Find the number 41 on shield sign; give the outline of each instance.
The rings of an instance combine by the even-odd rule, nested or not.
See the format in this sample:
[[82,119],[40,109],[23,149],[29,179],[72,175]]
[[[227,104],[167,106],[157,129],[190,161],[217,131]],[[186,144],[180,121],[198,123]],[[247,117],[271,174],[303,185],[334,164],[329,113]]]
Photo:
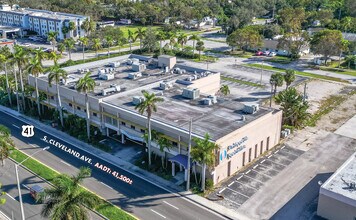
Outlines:
[[21,133],[23,137],[32,137],[34,134],[34,126],[32,125],[23,125],[22,128],[22,133]]

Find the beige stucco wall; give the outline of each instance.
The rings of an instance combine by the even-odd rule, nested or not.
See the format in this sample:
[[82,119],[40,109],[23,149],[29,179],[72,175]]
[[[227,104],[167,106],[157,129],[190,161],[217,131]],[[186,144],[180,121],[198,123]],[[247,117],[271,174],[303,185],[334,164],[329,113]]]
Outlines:
[[252,122],[233,132],[216,141],[216,142],[220,147],[220,152],[223,152],[225,148],[229,154],[235,150],[227,150],[227,147],[232,144],[239,141],[245,137],[249,138],[241,145],[245,145],[244,149],[233,156],[229,159],[225,158],[216,166],[212,176],[215,185],[219,182],[228,177],[228,162],[231,161],[230,175],[231,175],[243,167],[243,152],[245,152],[245,167],[249,162],[249,150],[251,147],[251,161],[255,160],[255,146],[257,143],[257,157],[261,155],[260,148],[261,150],[261,141],[263,141],[263,148],[262,153],[266,152],[267,140],[269,136],[269,149],[273,148],[273,147],[279,143],[280,139],[281,128],[282,118],[282,111],[277,110],[261,117]]
[[[353,206],[349,204],[347,204],[347,199],[342,197],[342,195],[334,193],[328,192],[326,193],[331,194],[335,194],[333,195],[326,195],[323,193],[323,189],[321,189],[320,192],[319,196],[317,214],[322,217],[331,220],[355,220],[356,216],[356,206]],[[345,200],[345,202],[341,201],[339,200]],[[337,199],[335,198],[340,197]]]
[[201,94],[211,95],[215,95],[218,91],[220,88],[220,73],[215,73],[199,79],[192,81],[192,84],[187,87],[190,88],[195,88],[199,89]]
[[170,70],[171,69],[176,65],[176,57],[174,57],[158,56],[158,65],[159,67],[163,67],[167,66]]

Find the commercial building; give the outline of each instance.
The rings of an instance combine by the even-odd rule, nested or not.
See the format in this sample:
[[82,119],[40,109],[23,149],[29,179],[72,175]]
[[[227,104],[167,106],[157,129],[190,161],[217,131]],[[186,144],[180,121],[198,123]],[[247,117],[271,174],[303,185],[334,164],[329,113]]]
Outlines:
[[322,217],[331,220],[356,220],[356,152],[324,183],[320,188],[318,205],[317,214]]
[[[0,25],[5,26],[18,27],[24,30],[30,30],[36,32],[41,36],[46,37],[49,32],[58,32],[57,40],[61,40],[67,37],[71,37],[76,38],[85,35],[85,30],[81,29],[81,24],[85,20],[90,18],[86,16],[64,13],[56,12],[26,8],[21,8],[16,5],[12,7],[5,5],[0,5]],[[76,29],[67,33],[63,33],[63,27],[69,27],[69,22],[74,22]]]
[[[87,72],[91,72],[96,84],[95,90],[89,94],[90,118],[91,123],[107,135],[121,142],[132,141],[140,143],[144,142],[143,135],[145,131],[147,119],[136,111],[134,106],[143,101],[141,90],[145,90],[163,98],[164,102],[158,103],[158,108],[152,117],[152,129],[163,134],[171,142],[172,148],[166,152],[172,162],[185,169],[188,163],[187,157],[189,138],[189,123],[191,118],[193,122],[192,137],[203,138],[207,132],[210,136],[210,140],[220,147],[215,153],[216,157],[215,166],[208,170],[207,177],[213,179],[215,184],[223,180],[248,164],[265,152],[279,143],[281,130],[282,112],[275,109],[258,107],[258,105],[245,105],[236,101],[232,98],[215,96],[220,87],[220,73],[177,64],[175,57],[161,56],[155,59],[134,55],[126,55],[118,58],[90,63],[64,68],[69,73],[68,78],[59,88],[64,109],[81,117],[86,117],[84,95],[79,93],[75,89],[75,83]],[[38,88],[48,94],[48,100],[43,103],[56,107],[56,86],[48,86],[47,77],[43,76],[38,79]],[[152,144],[154,153],[161,155],[158,144],[154,140]],[[34,86],[34,78],[29,76],[29,83]],[[198,164],[197,169],[202,169]]]

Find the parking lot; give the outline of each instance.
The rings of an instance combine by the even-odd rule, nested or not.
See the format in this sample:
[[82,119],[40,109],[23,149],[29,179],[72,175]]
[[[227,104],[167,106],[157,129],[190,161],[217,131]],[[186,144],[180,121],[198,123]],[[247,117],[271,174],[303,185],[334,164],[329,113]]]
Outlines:
[[252,165],[247,169],[242,172],[238,173],[233,176],[227,181],[222,184],[222,186],[215,190],[209,197],[213,197],[217,194],[222,195],[224,199],[215,201],[226,207],[236,210],[245,202],[255,193],[267,182],[275,176],[301,155],[305,152],[288,146],[283,146],[282,148],[276,149],[269,154],[259,159]]

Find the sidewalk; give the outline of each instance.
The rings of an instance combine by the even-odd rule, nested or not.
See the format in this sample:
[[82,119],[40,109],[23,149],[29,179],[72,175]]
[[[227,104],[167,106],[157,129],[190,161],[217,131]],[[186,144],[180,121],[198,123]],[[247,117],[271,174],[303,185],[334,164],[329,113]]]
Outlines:
[[36,127],[49,133],[55,136],[59,136],[64,139],[80,148],[85,151],[91,154],[94,154],[102,159],[119,166],[123,169],[132,174],[138,176],[155,185],[171,193],[181,196],[202,206],[212,211],[220,214],[231,219],[239,219],[243,220],[248,218],[229,209],[206,199],[191,192],[185,190],[162,178],[157,176],[130,163],[98,149],[73,137],[50,126],[44,124],[36,120],[23,115],[13,110],[0,105],[0,111],[2,111],[13,115],[23,121],[28,122]]

